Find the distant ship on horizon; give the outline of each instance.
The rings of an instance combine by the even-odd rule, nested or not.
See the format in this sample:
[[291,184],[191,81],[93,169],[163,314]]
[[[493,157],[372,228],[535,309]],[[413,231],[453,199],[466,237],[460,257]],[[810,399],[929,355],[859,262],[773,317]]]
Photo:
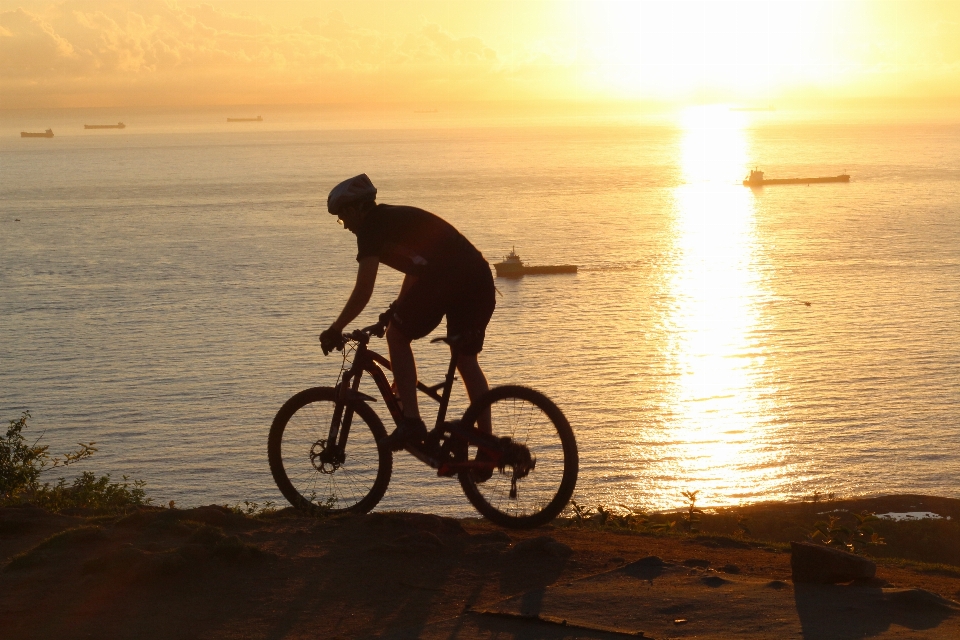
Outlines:
[[258,116],[254,118],[232,118],[228,117],[227,120],[229,122],[262,122],[263,120],[262,116]]
[[529,266],[523,263],[519,256],[515,251],[513,247],[511,251],[501,262],[493,264],[498,277],[521,277],[525,275],[550,274],[577,273],[578,266],[574,265]]
[[42,133],[29,132],[21,131],[21,138],[50,138],[54,137],[53,129],[46,129],[46,131]]
[[84,129],[124,129],[126,125],[122,122],[118,122],[117,124],[94,124],[92,125],[84,124]]
[[850,181],[850,175],[846,174],[842,174],[837,176],[802,178],[768,179],[764,177],[764,172],[757,169],[751,171],[747,179],[743,180],[743,185],[752,187],[756,186],[794,184],[833,183]]

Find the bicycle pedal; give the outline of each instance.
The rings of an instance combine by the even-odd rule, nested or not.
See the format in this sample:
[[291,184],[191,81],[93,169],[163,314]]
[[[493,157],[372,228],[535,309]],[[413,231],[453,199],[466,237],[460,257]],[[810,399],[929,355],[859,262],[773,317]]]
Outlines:
[[459,427],[461,420],[449,420],[443,422],[442,429],[444,431],[450,433],[454,432],[455,429]]

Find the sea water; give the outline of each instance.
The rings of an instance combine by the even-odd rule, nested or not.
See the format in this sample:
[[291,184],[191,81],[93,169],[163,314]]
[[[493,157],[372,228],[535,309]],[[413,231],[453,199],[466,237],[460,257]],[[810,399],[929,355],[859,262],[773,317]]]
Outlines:
[[[681,491],[696,491],[701,504],[727,505],[770,499],[797,499],[817,491],[848,496],[900,492],[960,495],[960,123],[796,122],[706,106],[654,121],[454,124],[360,122],[336,127],[320,117],[233,124],[209,112],[127,115],[124,131],[83,131],[80,112],[59,112],[49,117],[5,113],[0,140],[0,415],[5,421],[31,411],[30,432],[57,453],[91,440],[99,450],[82,468],[143,479],[152,498],[181,505],[282,501],[267,469],[266,438],[273,416],[285,399],[304,388],[335,383],[341,360],[321,353],[317,339],[345,303],[356,275],[355,238],[325,212],[325,195],[337,181],[365,171],[379,188],[381,202],[419,206],[450,220],[494,263],[513,248],[531,264],[578,264],[579,273],[496,281],[499,295],[480,361],[492,384],[520,383],[553,397],[572,423],[581,450],[577,502],[661,509],[681,505]],[[456,484],[402,453],[381,507],[466,516],[473,513]],[[757,165],[772,178],[851,174],[850,183],[745,188],[740,181]],[[373,299],[356,325],[369,324],[395,298],[402,277],[382,266]],[[421,379],[432,385],[443,377],[449,352],[424,340],[414,345]],[[17,131],[52,125],[55,139],[19,139]],[[464,391],[457,385],[451,414],[465,410]]]

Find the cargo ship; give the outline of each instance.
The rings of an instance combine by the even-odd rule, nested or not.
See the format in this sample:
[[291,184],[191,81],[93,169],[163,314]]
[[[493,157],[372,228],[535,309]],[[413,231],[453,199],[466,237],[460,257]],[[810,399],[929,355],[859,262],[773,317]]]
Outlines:
[[116,123],[118,124],[96,124],[92,125],[84,124],[84,129],[125,129],[125,124],[121,122]]
[[843,174],[836,176],[804,178],[768,179],[764,179],[764,172],[755,169],[751,171],[747,179],[743,180],[743,185],[752,187],[756,186],[794,184],[832,183],[841,182],[849,182],[851,177],[847,174]]
[[500,262],[494,264],[497,276],[506,278],[513,277],[521,277],[526,275],[577,273],[578,266],[573,265],[530,266],[525,264],[515,252],[515,248],[512,248],[511,252]]
[[46,129],[46,131],[42,133],[24,132],[23,130],[21,133],[21,138],[50,138],[54,137],[52,129]]
[[258,115],[256,118],[227,118],[227,122],[261,122],[263,117]]

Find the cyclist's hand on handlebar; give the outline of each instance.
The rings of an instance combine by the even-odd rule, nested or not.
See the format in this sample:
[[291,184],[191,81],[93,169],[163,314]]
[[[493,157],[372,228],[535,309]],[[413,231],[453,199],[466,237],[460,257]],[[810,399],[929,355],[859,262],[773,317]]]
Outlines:
[[324,355],[326,355],[332,351],[342,349],[343,345],[343,339],[342,330],[335,327],[331,327],[320,334],[319,338]]
[[394,314],[393,305],[391,304],[384,312],[379,315],[377,324],[376,324],[371,327],[373,335],[382,338],[388,325],[390,324]]

